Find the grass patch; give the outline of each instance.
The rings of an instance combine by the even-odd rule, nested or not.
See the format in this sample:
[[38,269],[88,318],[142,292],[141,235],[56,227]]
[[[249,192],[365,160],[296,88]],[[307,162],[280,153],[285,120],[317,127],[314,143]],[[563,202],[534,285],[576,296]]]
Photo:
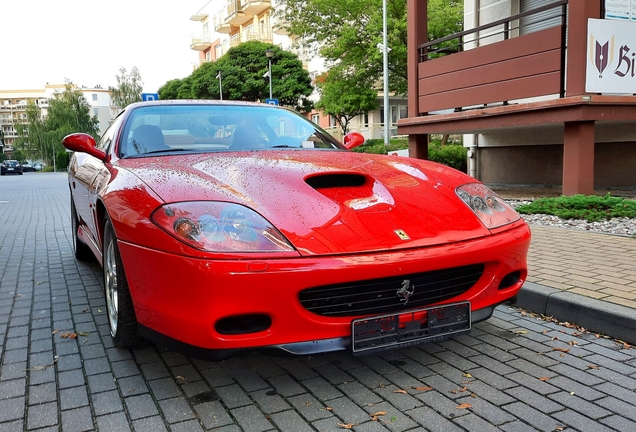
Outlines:
[[529,204],[520,205],[516,210],[520,213],[525,214],[545,214],[554,215],[564,219],[584,219],[590,222],[624,217],[631,218],[636,218],[636,201],[612,196],[609,193],[603,196],[587,195],[564,196],[553,198],[541,198],[536,200]]

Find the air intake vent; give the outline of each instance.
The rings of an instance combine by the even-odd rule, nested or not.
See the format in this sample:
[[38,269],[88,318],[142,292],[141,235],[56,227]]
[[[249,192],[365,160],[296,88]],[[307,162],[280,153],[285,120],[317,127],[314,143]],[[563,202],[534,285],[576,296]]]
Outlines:
[[324,175],[313,176],[306,179],[306,183],[315,189],[347,187],[359,187],[365,184],[366,179],[363,175],[357,174],[326,174]]
[[[453,298],[469,290],[480,278],[484,270],[484,264],[466,266],[389,278],[368,280],[336,285],[324,286],[307,289],[301,292],[299,298],[302,305],[309,311],[319,315],[339,317],[387,313],[391,313],[408,309],[422,307]],[[405,301],[404,295],[397,294],[404,289],[409,291],[408,302]]]

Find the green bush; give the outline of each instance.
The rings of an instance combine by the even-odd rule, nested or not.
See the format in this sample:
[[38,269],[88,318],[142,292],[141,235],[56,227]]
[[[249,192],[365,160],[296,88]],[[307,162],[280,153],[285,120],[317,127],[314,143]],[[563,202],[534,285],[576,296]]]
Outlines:
[[460,144],[449,144],[442,146],[436,143],[430,143],[428,149],[428,156],[429,160],[443,164],[454,168],[465,173],[467,172],[467,148]]
[[383,139],[370,139],[366,140],[364,144],[358,147],[354,148],[354,151],[363,153],[384,154],[388,154],[389,151],[395,151],[404,149],[408,149],[408,139],[391,139],[389,145],[385,145]]
[[516,208],[518,212],[524,214],[545,214],[554,215],[566,219],[584,219],[591,222],[610,219],[614,217],[625,217],[632,218],[636,217],[636,201],[612,196],[609,193],[604,196],[586,195],[563,196],[555,198],[541,198],[536,200],[529,204],[522,205]]
[[[443,164],[454,168],[466,173],[467,171],[467,149],[460,144],[447,144],[443,146],[440,144],[440,140],[432,140],[428,148],[428,156],[429,160]],[[385,145],[382,139],[369,139],[362,145],[353,150],[357,152],[379,154],[387,154],[391,151],[395,151],[404,149],[408,149],[408,139],[392,139],[388,145]]]

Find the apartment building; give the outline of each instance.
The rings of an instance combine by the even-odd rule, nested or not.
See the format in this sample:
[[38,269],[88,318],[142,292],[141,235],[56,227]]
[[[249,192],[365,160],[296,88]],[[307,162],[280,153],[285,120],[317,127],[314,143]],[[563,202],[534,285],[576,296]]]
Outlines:
[[[247,41],[256,40],[266,43],[271,43],[285,50],[295,53],[313,79],[325,71],[323,59],[313,55],[303,46],[302,41],[292,35],[288,35],[271,14],[271,8],[276,6],[276,0],[229,0],[219,9],[219,2],[209,1],[203,5],[199,11],[191,16],[190,20],[200,23],[200,29],[192,36],[190,48],[199,52],[199,62],[195,67],[203,63],[216,60],[226,53],[229,49]],[[350,122],[350,130],[360,132],[367,138],[383,138],[384,134],[384,96],[381,91],[378,97],[381,108],[377,111],[362,115]],[[397,120],[407,117],[407,104],[405,99],[390,94],[390,112],[388,116],[391,125],[390,129],[393,136],[397,133]],[[334,119],[316,111],[308,114],[310,119],[340,138],[342,134]],[[319,98],[318,93],[314,92],[311,98],[315,101]]]
[[[429,41],[427,34],[427,0],[407,0],[408,38],[409,118],[399,121],[398,128],[401,134],[408,134],[410,156],[426,158],[426,135],[434,133],[465,133],[464,145],[469,147],[469,174],[489,184],[535,185],[559,187],[564,195],[591,194],[596,189],[636,188],[636,83],[633,54],[636,49],[636,0],[464,0],[464,31],[441,40]],[[455,48],[452,53],[441,57],[435,55],[442,43],[447,44],[454,40]]]
[[[0,127],[4,136],[4,147],[0,150],[5,153],[11,154],[13,150],[13,144],[17,136],[16,124],[27,122],[26,110],[28,103],[32,102],[42,109],[42,116],[46,117],[50,99],[57,93],[61,93],[66,89],[64,84],[51,85],[47,84],[41,89],[7,90],[0,90]],[[91,108],[91,114],[97,117],[99,123],[100,133],[104,132],[112,120],[117,114],[117,110],[111,100],[108,90],[97,88],[82,88],[80,89]]]

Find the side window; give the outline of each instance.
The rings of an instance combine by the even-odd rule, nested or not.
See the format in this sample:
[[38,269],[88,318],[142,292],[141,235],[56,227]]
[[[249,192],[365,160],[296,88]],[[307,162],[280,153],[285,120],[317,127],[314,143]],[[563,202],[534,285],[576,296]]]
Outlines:
[[104,133],[98,143],[97,148],[107,153],[110,148],[112,140],[116,130],[118,130],[118,126],[121,122],[122,115],[113,122]]

